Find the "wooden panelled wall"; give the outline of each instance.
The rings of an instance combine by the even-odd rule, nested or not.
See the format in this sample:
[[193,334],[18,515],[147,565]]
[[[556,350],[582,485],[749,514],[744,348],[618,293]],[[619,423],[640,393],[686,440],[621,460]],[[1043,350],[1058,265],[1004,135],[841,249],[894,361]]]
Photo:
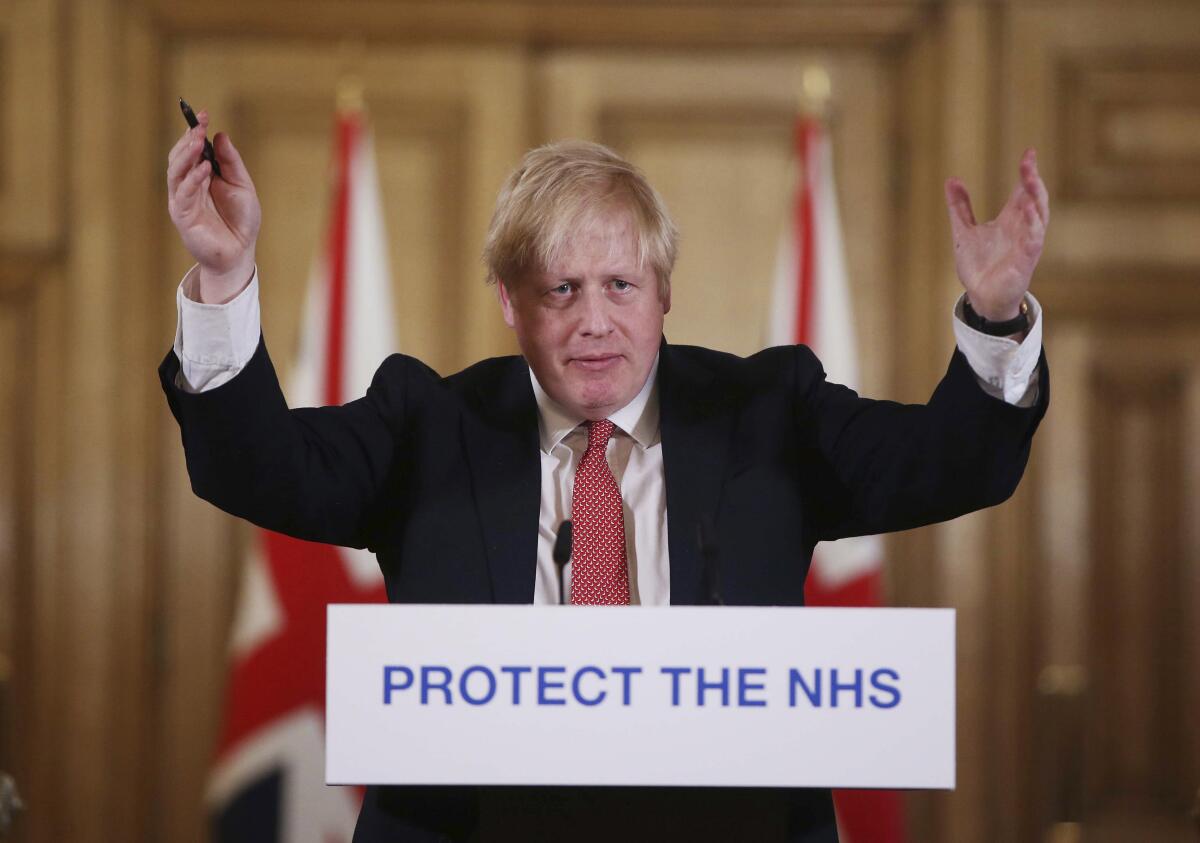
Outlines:
[[164,155],[181,128],[173,98],[182,92],[238,141],[258,183],[266,214],[260,250],[266,335],[285,371],[296,339],[299,301],[321,216],[335,86],[349,69],[364,80],[380,158],[402,347],[445,371],[512,347],[476,257],[497,185],[527,146],[559,136],[592,136],[632,155],[664,193],[685,232],[667,336],[748,353],[759,343],[781,212],[799,70],[813,61],[827,66],[835,84],[833,131],[868,393],[910,401],[926,396],[952,347],[947,310],[956,293],[940,181],[956,173],[972,186],[979,214],[992,213],[1008,192],[1022,148],[1037,145],[1054,202],[1048,249],[1033,289],[1045,305],[1053,403],[1022,490],[1000,509],[889,540],[889,590],[896,603],[959,608],[959,762],[957,791],[910,796],[913,840],[1191,840],[1186,812],[1200,783],[1200,290],[1200,9],[1193,3],[975,2],[756,2],[625,0],[442,3],[290,0],[3,0],[0,13],[0,769],[14,772],[31,808],[17,827],[17,841],[198,841],[204,838],[203,777],[216,727],[244,528],[190,496],[175,430],[153,374],[174,333],[174,286],[187,264],[164,212]]

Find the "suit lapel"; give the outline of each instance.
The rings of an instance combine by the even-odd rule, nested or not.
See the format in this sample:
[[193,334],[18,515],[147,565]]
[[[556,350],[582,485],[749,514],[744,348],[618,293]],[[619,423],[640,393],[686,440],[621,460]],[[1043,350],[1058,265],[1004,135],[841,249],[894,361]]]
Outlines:
[[660,418],[666,491],[672,605],[687,605],[710,602],[705,565],[699,550],[698,531],[702,520],[715,519],[724,480],[733,427],[732,413],[710,371],[698,365],[684,350],[673,348],[664,342],[660,358]]
[[532,603],[534,593],[540,501],[540,472],[537,412],[527,366],[522,358],[510,358],[497,377],[484,378],[475,390],[475,407],[463,416],[462,433],[472,478],[474,497],[483,532],[495,603]]

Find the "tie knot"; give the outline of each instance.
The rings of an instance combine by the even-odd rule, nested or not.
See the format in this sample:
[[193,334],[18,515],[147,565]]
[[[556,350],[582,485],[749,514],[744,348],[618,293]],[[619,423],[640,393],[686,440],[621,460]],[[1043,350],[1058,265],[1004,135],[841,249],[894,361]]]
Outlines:
[[587,421],[588,433],[588,444],[587,448],[589,451],[595,448],[605,449],[615,427],[614,423],[607,419],[596,421]]

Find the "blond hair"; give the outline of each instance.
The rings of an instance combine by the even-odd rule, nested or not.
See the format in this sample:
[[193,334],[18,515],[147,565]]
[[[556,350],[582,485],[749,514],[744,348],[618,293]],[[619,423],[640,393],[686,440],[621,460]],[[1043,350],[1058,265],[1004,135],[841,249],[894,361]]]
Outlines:
[[638,169],[607,147],[592,142],[570,140],[549,144],[529,151],[501,188],[486,238],[483,256],[488,272],[488,283],[504,282],[511,287],[525,277],[554,265],[562,256],[573,235],[604,214],[616,209],[628,211],[635,236],[638,266],[647,266],[655,273],[661,296],[667,293],[677,252],[678,233],[662,199]]

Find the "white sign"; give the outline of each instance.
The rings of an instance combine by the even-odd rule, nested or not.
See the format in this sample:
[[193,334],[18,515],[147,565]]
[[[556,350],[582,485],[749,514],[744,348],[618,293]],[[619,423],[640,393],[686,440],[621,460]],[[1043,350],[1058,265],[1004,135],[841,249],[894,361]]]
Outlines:
[[718,607],[627,607],[432,605],[330,605],[328,611],[326,779],[331,784],[650,785],[899,788],[954,788],[955,720],[954,610],[939,609],[849,609]]

